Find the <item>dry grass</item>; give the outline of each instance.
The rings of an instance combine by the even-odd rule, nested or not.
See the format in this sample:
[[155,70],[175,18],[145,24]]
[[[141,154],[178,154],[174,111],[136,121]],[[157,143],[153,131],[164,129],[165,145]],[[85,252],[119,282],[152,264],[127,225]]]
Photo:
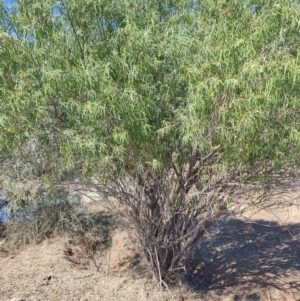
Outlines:
[[[48,300],[58,300],[145,301],[201,301],[230,301],[237,300],[244,301],[255,300],[278,301],[299,300],[299,285],[293,289],[286,289],[287,284],[293,281],[299,283],[300,275],[299,268],[291,263],[298,260],[296,256],[292,256],[293,252],[298,252],[299,243],[295,239],[300,232],[294,231],[299,228],[300,212],[298,207],[294,206],[276,211],[276,215],[282,219],[294,223],[290,226],[295,238],[290,237],[284,227],[270,228],[268,211],[262,210],[258,218],[269,224],[267,228],[256,226],[256,219],[249,218],[254,224],[237,222],[237,229],[232,228],[235,224],[226,222],[215,225],[215,229],[199,244],[199,254],[202,258],[194,267],[198,264],[205,267],[198,271],[199,285],[204,281],[209,291],[196,291],[185,285],[168,290],[160,291],[159,286],[150,278],[140,273],[135,266],[130,269],[130,261],[135,252],[129,236],[124,229],[117,229],[113,230],[111,246],[102,254],[98,253],[96,258],[98,265],[80,264],[66,256],[67,248],[71,244],[74,259],[79,248],[78,255],[83,250],[70,242],[69,238],[58,238],[46,240],[37,245],[28,245],[17,252],[11,253],[0,253],[0,300],[7,301],[13,298],[21,298],[27,301]],[[248,251],[247,257],[243,257],[244,249],[239,244],[246,247]],[[278,274],[271,275],[270,270],[280,270]],[[269,254],[269,247],[275,252],[276,256]],[[282,262],[277,261],[278,256],[282,256]],[[294,216],[289,215],[292,209]],[[98,209],[93,208],[95,214]],[[214,247],[207,245],[212,243]],[[277,234],[278,229],[282,231]],[[260,266],[261,261],[265,263]]]
[[184,287],[172,290],[171,293],[164,291],[160,292],[158,286],[154,284],[152,280],[145,278],[139,276],[130,271],[125,271],[121,273],[116,272],[98,271],[94,265],[86,266],[77,265],[65,259],[64,252],[64,246],[66,242],[64,239],[60,238],[49,241],[45,241],[38,245],[30,245],[23,249],[20,253],[0,258],[0,291],[0,301],[8,301],[14,298],[19,298],[28,301],[63,301],[61,300],[80,301],[88,300],[95,301],[130,301],[186,301],[197,300],[192,296],[196,296],[189,289]]
[[77,203],[72,203],[67,200],[65,201],[45,203],[37,212],[35,212],[32,218],[18,219],[8,223],[5,226],[5,233],[6,247],[11,251],[19,249],[30,244],[39,244],[45,240],[59,237],[63,237],[67,238],[64,254],[71,262],[79,264],[87,265],[91,262],[96,263],[95,257],[99,256],[111,243],[111,231],[114,226],[114,217],[107,215],[100,212],[96,213],[89,212],[86,207]]

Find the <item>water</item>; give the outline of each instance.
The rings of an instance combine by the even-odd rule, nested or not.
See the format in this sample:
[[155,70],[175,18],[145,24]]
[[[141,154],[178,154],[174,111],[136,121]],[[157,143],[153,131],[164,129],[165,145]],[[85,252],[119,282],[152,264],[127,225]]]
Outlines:
[[9,204],[3,204],[0,208],[0,224],[6,222],[10,220],[9,208]]
[[6,193],[4,192],[0,192],[0,224],[5,222],[9,220],[9,205],[7,201],[7,197],[8,197]]
[[0,224],[11,221],[15,219],[32,218],[34,214],[37,210],[39,207],[37,202],[34,202],[29,205],[25,208],[23,208],[17,211],[18,212],[13,212],[11,205],[8,200],[8,196],[4,192],[0,192]]
[[77,204],[81,203],[81,199],[76,195],[70,199],[68,198],[66,199],[62,197],[51,199],[46,202],[42,199],[34,201],[21,208],[16,211],[12,210],[12,207],[8,200],[8,196],[4,193],[0,191],[0,224],[15,220],[26,219],[32,219],[37,211],[42,208],[46,206],[53,205],[57,205],[65,203],[73,204]]

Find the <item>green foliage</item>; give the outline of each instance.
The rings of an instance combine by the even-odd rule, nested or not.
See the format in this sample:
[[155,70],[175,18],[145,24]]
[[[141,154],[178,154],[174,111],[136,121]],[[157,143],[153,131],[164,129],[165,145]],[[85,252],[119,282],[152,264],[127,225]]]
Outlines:
[[157,171],[159,163],[166,168],[170,165],[174,156],[187,163],[192,148],[207,153],[221,145],[222,163],[253,164],[263,162],[276,166],[290,162],[297,163],[299,152],[299,126],[298,115],[300,104],[298,100],[299,88],[299,10],[287,1],[264,1],[263,7],[259,13],[252,13],[250,1],[164,1],[77,1],[23,1],[18,1],[9,12],[1,11],[1,26],[0,129],[0,150],[3,155],[10,153],[20,156],[26,143],[34,137],[41,147],[30,151],[40,154],[40,160],[46,160],[52,175],[60,175],[66,171],[76,169],[87,175],[96,172],[105,172],[108,164],[115,174],[125,169],[129,172],[138,169]]

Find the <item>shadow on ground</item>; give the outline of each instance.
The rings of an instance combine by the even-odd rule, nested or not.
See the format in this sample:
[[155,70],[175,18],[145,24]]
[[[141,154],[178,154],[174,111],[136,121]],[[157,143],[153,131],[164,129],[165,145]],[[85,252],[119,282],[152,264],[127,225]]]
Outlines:
[[249,294],[245,296],[245,293],[235,294],[233,300],[262,300],[258,293],[250,293],[250,287],[274,289],[288,292],[293,291],[296,295],[300,296],[300,224],[292,224],[282,226],[274,222],[267,222],[263,220],[257,220],[249,223],[236,219],[230,219],[219,222],[212,227],[207,235],[202,238],[190,262],[189,274],[183,275],[183,281],[198,291],[205,293],[213,290],[219,295],[230,292],[237,285],[244,287],[247,292],[249,287]]

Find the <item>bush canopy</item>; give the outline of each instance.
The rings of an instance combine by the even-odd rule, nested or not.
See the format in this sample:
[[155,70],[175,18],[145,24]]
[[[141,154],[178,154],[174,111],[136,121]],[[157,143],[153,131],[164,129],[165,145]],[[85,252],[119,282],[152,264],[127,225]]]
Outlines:
[[257,5],[252,1],[205,1],[111,0],[28,1],[21,0],[8,7],[1,4],[0,27],[0,151],[2,156],[12,155],[22,158],[32,173],[59,175],[74,169],[85,175],[127,172],[158,170],[180,162],[188,162],[193,150],[208,154],[217,149],[224,165],[242,165],[269,164],[276,167],[299,162],[299,81],[299,29],[300,11],[295,1],[263,1]]
[[[229,181],[260,180],[270,170],[298,166],[300,156],[300,47],[300,13],[298,1],[212,0],[58,0],[15,0],[11,6],[0,5],[0,135],[1,183],[2,189],[19,184],[17,191],[23,200],[34,190],[36,181],[50,183],[75,177],[92,178],[114,190],[134,212],[132,218],[136,225],[156,238],[157,245],[144,249],[148,261],[159,266],[165,261],[165,270],[175,269],[179,259],[172,253],[177,247],[179,254],[187,240],[180,245],[176,239],[186,235],[188,229],[200,229],[193,220],[199,212],[210,219],[208,212],[226,209],[218,185],[225,185]],[[151,203],[141,216],[138,200]],[[174,237],[172,244],[164,244],[162,237]],[[192,188],[198,193],[196,199],[187,197]],[[161,280],[167,281],[160,270],[154,275]],[[151,236],[146,236],[146,244],[151,245]],[[191,225],[187,226],[187,216],[192,219]],[[162,229],[156,228],[163,220]]]

